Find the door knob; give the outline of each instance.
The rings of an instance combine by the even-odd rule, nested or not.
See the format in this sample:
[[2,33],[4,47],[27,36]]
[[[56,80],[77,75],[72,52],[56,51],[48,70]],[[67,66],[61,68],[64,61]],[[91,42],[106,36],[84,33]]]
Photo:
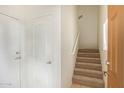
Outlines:
[[45,64],[51,64],[53,62],[49,61]]
[[17,57],[14,59],[17,60],[21,59],[21,56]]
[[20,52],[16,52],[16,54],[20,54]]
[[109,73],[106,71],[104,71],[104,74],[105,76],[109,76]]

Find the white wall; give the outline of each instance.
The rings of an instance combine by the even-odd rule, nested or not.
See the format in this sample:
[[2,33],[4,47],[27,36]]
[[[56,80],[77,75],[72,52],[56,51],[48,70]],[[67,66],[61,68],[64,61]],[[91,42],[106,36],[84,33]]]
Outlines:
[[[39,65],[40,71],[37,66],[36,70],[35,68],[35,72],[37,72],[37,75],[45,76],[47,74],[51,75],[51,74],[54,76],[50,78],[49,79],[53,78],[52,79],[52,87],[61,87],[61,72],[60,49],[61,51],[60,44],[60,30],[61,32],[60,25],[60,10],[60,6],[41,6],[43,5],[37,6],[22,6],[18,5],[14,6],[6,5],[8,6],[0,6],[0,13],[2,13],[8,15],[10,17],[14,17],[20,20],[17,20],[22,23],[24,26],[25,31],[24,35],[25,39],[24,41],[25,43],[24,48],[28,51],[23,51],[29,53],[27,54],[32,54],[32,43],[33,39],[32,34],[32,29],[28,29],[32,27],[29,27],[32,21],[32,19],[53,13],[53,15],[55,14],[54,18],[53,16],[52,26],[55,32],[54,37],[53,34],[47,34],[48,37],[48,35],[50,36],[55,38],[53,39],[56,41],[53,41],[52,45],[54,45],[54,52],[55,50],[53,57],[54,55],[54,61],[51,65],[47,64],[51,67],[52,65],[53,70],[46,70],[44,70],[45,74],[42,73],[41,70],[42,67]],[[30,58],[32,55],[27,55],[22,63],[25,63],[20,65],[27,68],[24,69],[23,67],[22,69],[25,73],[28,69],[30,72],[25,75],[21,75],[21,78],[27,78],[26,76],[27,75],[30,78],[35,78],[30,75],[33,75],[34,69],[32,69],[33,71],[32,73],[31,70],[26,67],[27,66],[31,67],[31,62],[33,59]],[[37,86],[39,82],[40,83],[37,79],[34,79],[38,81],[38,83],[32,84],[32,86],[36,84]],[[29,57],[31,61],[29,63],[27,61],[27,57],[28,59]],[[46,65],[41,65],[45,67],[45,66],[47,67],[45,61],[40,63],[45,63]],[[50,74],[45,72],[45,71],[49,72],[47,71],[53,72],[51,73]],[[47,27],[52,31],[53,31],[50,27],[50,25]],[[39,75],[37,70],[39,70],[40,73]],[[42,79],[45,81],[47,81],[47,78],[46,76],[46,80]],[[45,85],[42,81],[43,86]],[[20,81],[23,83],[23,80]],[[51,22],[50,20],[49,24]],[[42,41],[44,39],[43,37]],[[30,53],[27,52],[31,51],[30,52]],[[26,65],[27,63],[29,64],[27,65]],[[35,67],[35,65],[32,66]],[[24,83],[26,81],[25,79]],[[33,82],[32,80],[31,84]],[[51,85],[49,85],[50,86],[51,88]],[[55,26],[55,30],[54,28]],[[48,43],[50,44],[52,43]],[[36,73],[35,74],[36,77]],[[26,87],[25,85],[24,87]],[[30,87],[29,85],[28,87]],[[52,40],[53,38],[51,39]],[[29,79],[27,80],[28,81]],[[48,80],[49,81],[51,80]]]
[[87,49],[89,48],[94,49],[98,48],[97,43],[98,45],[97,40],[98,26],[97,28],[98,22],[97,24],[98,20],[97,21],[98,17],[98,6],[94,6],[90,5],[91,6],[84,5],[86,6],[79,6],[78,9],[78,16],[83,15],[83,17],[78,21],[80,34],[79,43],[79,48],[83,49],[87,48]]
[[[99,31],[99,46],[101,61],[102,65],[102,69],[103,71],[107,71],[107,67],[106,63],[107,59],[107,52],[108,48],[107,50],[108,42],[108,36],[107,38],[108,34],[108,26],[107,28],[108,23],[107,25],[108,15],[107,6],[100,6],[99,9],[99,29],[98,27]],[[105,86],[106,88],[107,86],[107,77],[104,76]]]
[[61,30],[62,28],[61,35],[61,54],[62,70],[62,87],[70,87],[72,82],[72,78],[75,62],[75,57],[76,59],[75,55],[72,54],[74,44],[75,40],[75,36],[76,37],[78,32],[77,29],[77,10],[76,6],[64,6],[60,7],[63,9],[61,9],[62,13],[61,11],[62,15],[61,13],[62,18],[61,27],[62,25]]

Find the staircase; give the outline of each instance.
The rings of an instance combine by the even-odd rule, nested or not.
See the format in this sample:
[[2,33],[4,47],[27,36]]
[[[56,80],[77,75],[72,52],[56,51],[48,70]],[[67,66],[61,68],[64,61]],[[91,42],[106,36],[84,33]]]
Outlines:
[[74,88],[103,88],[104,86],[104,84],[102,72],[102,66],[100,60],[100,54],[98,49],[79,49],[78,51],[75,67],[74,74],[72,80],[74,81],[72,81],[73,83],[71,87]]

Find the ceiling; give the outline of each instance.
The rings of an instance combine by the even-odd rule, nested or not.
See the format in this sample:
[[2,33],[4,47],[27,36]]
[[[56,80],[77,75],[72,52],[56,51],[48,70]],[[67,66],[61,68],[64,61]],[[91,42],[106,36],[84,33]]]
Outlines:
[[0,13],[4,13],[5,14],[16,18],[22,20],[28,20],[33,18],[38,17],[41,15],[42,15],[43,12],[53,9],[57,6],[54,5],[0,5]]

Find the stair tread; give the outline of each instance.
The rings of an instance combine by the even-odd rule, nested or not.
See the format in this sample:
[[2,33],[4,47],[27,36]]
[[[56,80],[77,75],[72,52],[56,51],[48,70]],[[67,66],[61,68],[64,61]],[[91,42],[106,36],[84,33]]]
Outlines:
[[78,52],[78,54],[101,54],[99,53],[90,53]]
[[95,58],[91,57],[93,58],[85,57],[77,57],[76,62],[88,63],[101,64],[100,58]]
[[98,53],[99,51],[99,49],[79,49],[78,52],[81,52],[88,53],[86,52],[91,53]]
[[100,58],[100,54],[98,53],[78,53],[77,55],[78,57],[82,57],[95,58]]
[[85,81],[93,83],[105,84],[104,83],[103,79],[101,79],[90,77],[78,75],[74,75],[73,78],[73,79],[82,80],[80,81]]
[[99,51],[99,49],[78,49],[80,50],[84,50],[93,51],[91,50]]
[[72,88],[92,88],[90,86],[82,85],[81,84],[73,83],[71,87]]
[[75,68],[75,71],[85,72],[88,73],[97,74],[101,74],[102,76],[102,71],[94,70],[81,68]]
[[101,64],[90,63],[82,62],[76,62],[76,64],[85,65],[92,66],[96,66],[101,67]]
[[91,59],[100,60],[100,58],[96,58],[88,57],[78,57],[76,58],[85,59]]

